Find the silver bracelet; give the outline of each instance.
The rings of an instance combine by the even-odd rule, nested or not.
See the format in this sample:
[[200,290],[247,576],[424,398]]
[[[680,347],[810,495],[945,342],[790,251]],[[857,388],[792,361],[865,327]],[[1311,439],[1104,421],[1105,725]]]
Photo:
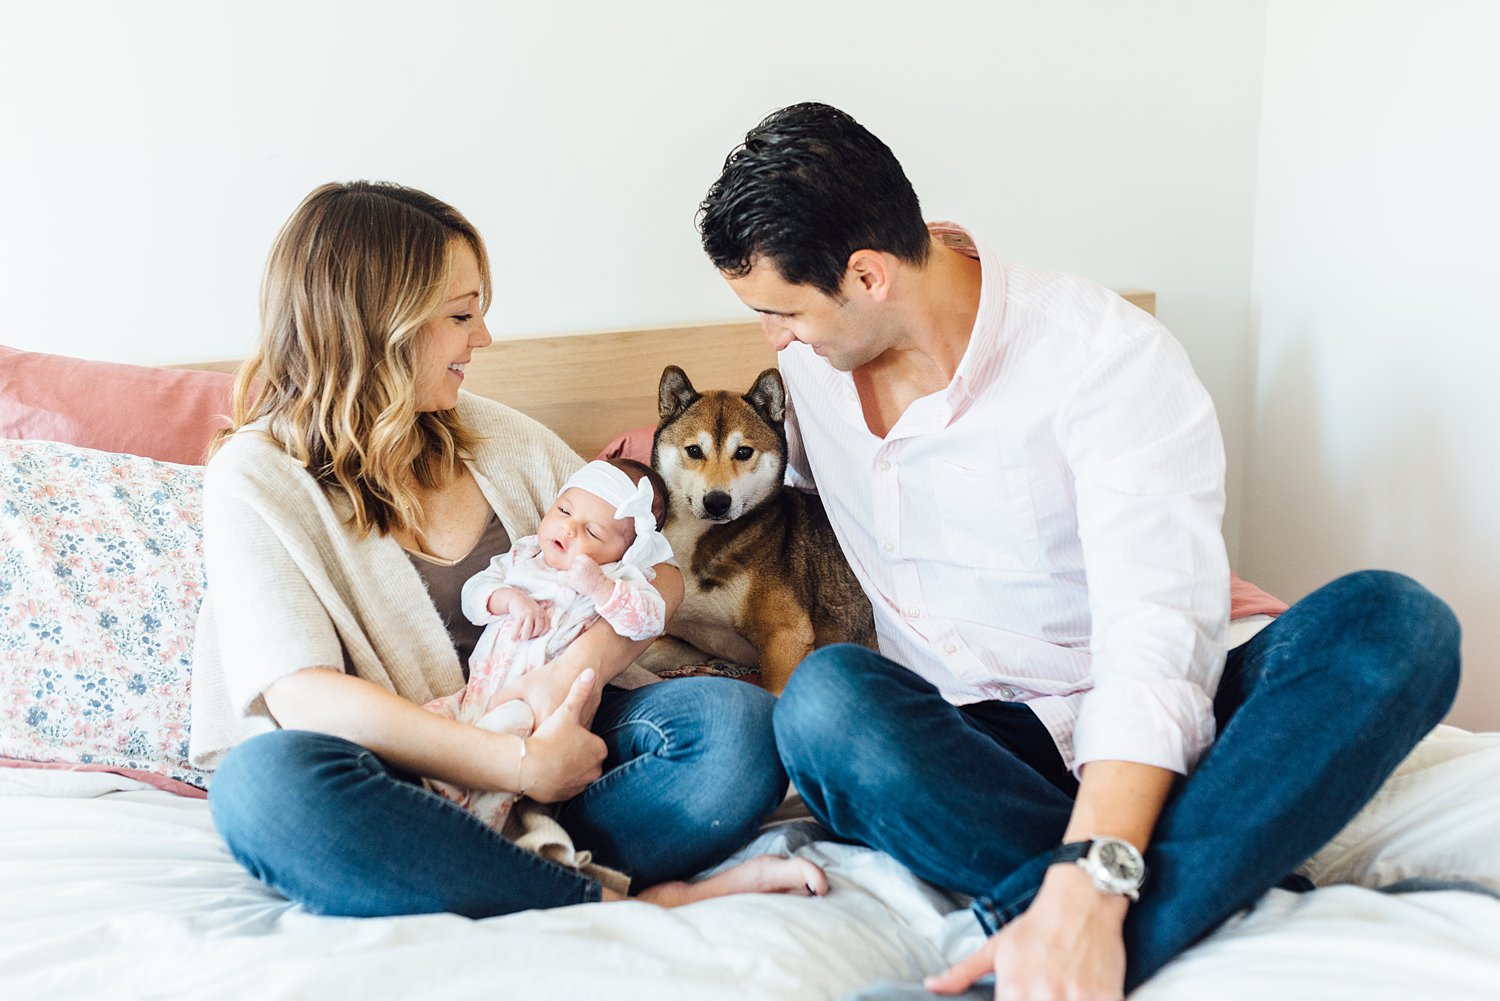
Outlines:
[[519,788],[517,792],[517,797],[523,797],[526,793],[526,785],[524,781],[524,763],[527,756],[527,750],[526,737],[523,735],[519,737],[521,742],[520,749],[520,754],[518,760],[518,782]]

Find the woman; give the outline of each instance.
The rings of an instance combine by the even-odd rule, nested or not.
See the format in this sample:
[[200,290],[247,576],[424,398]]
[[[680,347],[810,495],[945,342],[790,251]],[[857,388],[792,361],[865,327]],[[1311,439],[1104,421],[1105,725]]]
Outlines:
[[[323,185],[305,199],[277,236],[263,282],[261,343],[236,380],[232,426],[220,436],[205,476],[205,549],[209,590],[201,611],[194,660],[192,758],[216,770],[209,795],[213,816],[232,852],[256,877],[314,911],[348,916],[449,911],[476,917],[622,896],[621,870],[661,904],[747,889],[824,892],[822,872],[802,860],[762,858],[702,884],[677,883],[743,845],[786,788],[770,729],[771,696],[741,683],[699,678],[625,691],[605,687],[644,647],[597,625],[516,687],[539,721],[530,738],[488,732],[423,710],[422,704],[460,688],[476,633],[459,611],[461,583],[513,538],[529,534],[579,460],[554,434],[517,412],[459,391],[472,353],[492,341],[483,320],[492,290],[483,241],[464,217],[438,199],[394,184]],[[473,789],[524,792],[533,803],[505,838],[419,784],[422,775]],[[663,563],[655,581],[671,612],[681,600],[681,575]]]

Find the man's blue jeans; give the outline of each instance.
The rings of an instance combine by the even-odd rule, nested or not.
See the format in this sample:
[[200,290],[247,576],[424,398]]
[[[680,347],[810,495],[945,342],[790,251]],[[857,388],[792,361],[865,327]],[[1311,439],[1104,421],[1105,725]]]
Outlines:
[[[1126,920],[1127,991],[1142,983],[1171,959],[1288,875],[1347,823],[1422,736],[1441,720],[1455,695],[1459,670],[1459,625],[1447,606],[1408,577],[1370,570],[1342,578],[1303,599],[1230,655],[1214,704],[1220,734],[1190,777],[1173,788],[1147,851],[1148,881]],[[796,669],[773,717],[783,762],[812,813],[838,836],[884,850],[925,880],[975,898],[973,909],[988,933],[1021,914],[1032,900],[1070,816],[1074,786],[1039,720],[1004,703],[954,708],[916,674],[859,646],[835,646],[816,651]]]
[[[209,799],[214,820],[234,856],[263,882],[317,913],[357,916],[450,912],[477,917],[600,900],[600,884],[510,843],[469,813],[395,771],[363,747],[340,738],[307,731],[279,730],[247,740],[227,756],[213,777]],[[741,681],[705,678],[676,680],[629,691],[606,688],[592,728],[608,746],[604,775],[556,812],[578,847],[593,851],[596,861],[629,873],[638,888],[689,876],[727,857],[752,837],[761,820],[779,804],[788,784],[774,748],[771,726],[772,695]]]

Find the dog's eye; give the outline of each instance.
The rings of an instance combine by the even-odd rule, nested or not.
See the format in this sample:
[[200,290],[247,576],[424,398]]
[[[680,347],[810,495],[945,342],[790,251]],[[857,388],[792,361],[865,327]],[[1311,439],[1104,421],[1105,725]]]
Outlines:
[[736,449],[734,456],[735,460],[740,461],[747,461],[753,456],[753,450],[747,446],[741,446]]
[[701,447],[697,445],[687,445],[684,450],[688,457],[696,460],[700,460],[704,457],[703,452]]

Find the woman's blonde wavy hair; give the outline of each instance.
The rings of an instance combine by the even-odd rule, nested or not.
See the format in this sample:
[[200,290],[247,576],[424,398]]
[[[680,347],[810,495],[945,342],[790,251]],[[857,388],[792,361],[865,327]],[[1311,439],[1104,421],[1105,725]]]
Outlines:
[[395,184],[358,181],[322,185],[307,196],[284,225],[270,252],[261,289],[261,332],[258,349],[236,373],[230,426],[216,437],[214,448],[246,425],[264,420],[263,430],[330,490],[343,494],[352,505],[351,523],[363,538],[373,528],[382,534],[419,527],[422,515],[417,489],[445,484],[472,452],[476,439],[452,411],[416,412],[416,369],[425,347],[420,332],[445,301],[451,277],[454,241],[462,240],[474,252],[481,276],[481,311],[490,305],[491,285],[487,255],[478,232],[456,209],[423,192]]

